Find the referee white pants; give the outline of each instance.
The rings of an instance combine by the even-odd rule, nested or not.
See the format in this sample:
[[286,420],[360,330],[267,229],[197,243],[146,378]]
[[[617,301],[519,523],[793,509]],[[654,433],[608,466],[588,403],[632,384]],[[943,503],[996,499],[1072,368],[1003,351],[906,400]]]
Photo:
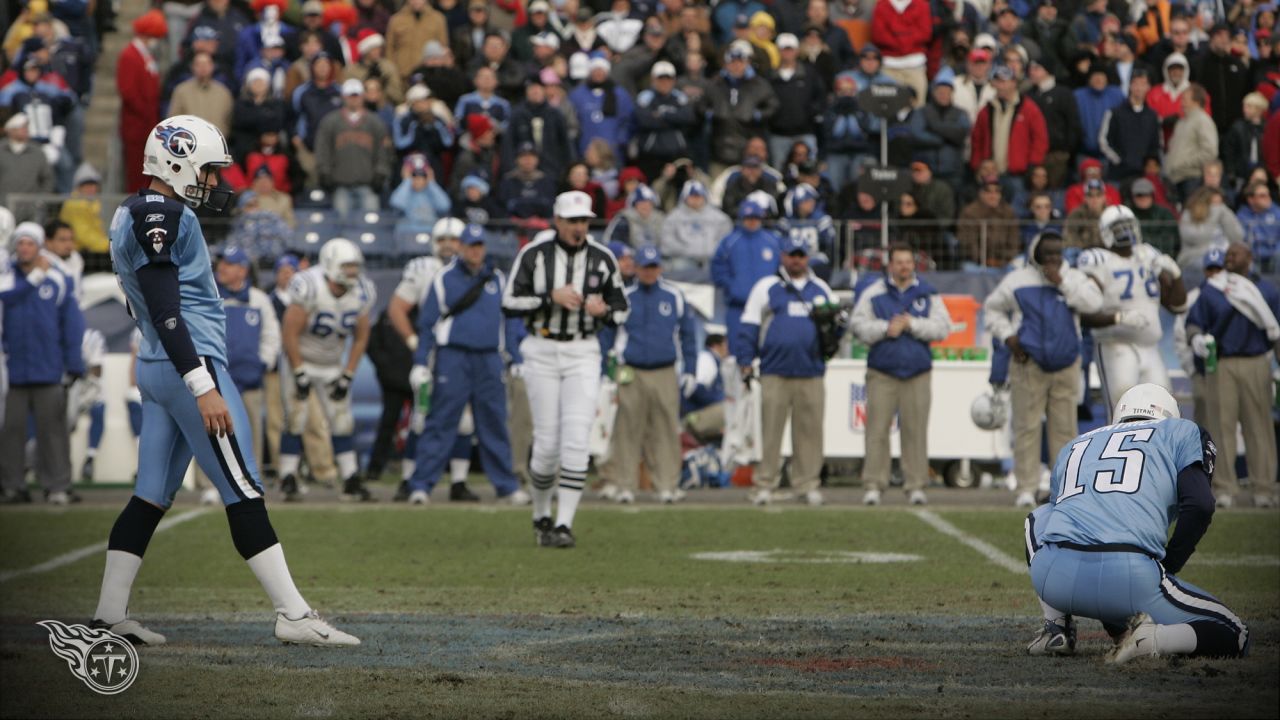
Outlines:
[[1097,343],[1097,349],[1102,365],[1099,369],[1103,376],[1108,395],[1109,408],[1114,408],[1123,393],[1140,383],[1154,383],[1169,390],[1170,382],[1164,360],[1157,345],[1144,345],[1105,341]]
[[585,473],[589,464],[588,437],[595,413],[601,373],[601,352],[596,338],[562,342],[529,335],[521,343],[520,350],[524,358],[524,376],[533,422],[533,445],[530,469],[532,474],[544,477],[554,477],[559,469],[574,473]]

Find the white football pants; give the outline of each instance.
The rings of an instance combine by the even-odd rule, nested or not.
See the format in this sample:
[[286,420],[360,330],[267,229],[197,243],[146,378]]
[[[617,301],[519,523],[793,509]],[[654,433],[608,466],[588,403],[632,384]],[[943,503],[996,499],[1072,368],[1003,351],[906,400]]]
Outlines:
[[1140,345],[1127,343],[1098,342],[1097,351],[1102,364],[1099,371],[1102,375],[1109,398],[1110,408],[1114,408],[1123,393],[1140,383],[1153,383],[1170,389],[1170,382],[1163,358],[1157,345]]
[[534,426],[531,473],[547,477],[555,476],[560,468],[577,473],[585,473],[589,463],[588,436],[594,419],[601,374],[601,355],[598,341],[594,337],[576,341],[560,342],[529,335],[522,341],[520,349],[524,359],[524,377]]

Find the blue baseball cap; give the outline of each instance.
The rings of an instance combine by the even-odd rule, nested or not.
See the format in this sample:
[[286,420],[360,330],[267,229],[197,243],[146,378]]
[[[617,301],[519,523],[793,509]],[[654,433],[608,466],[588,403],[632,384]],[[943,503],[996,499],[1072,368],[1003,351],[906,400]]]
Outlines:
[[1208,269],[1214,267],[1221,268],[1225,268],[1225,251],[1221,248],[1212,248],[1206,252],[1203,258],[1203,268]]
[[763,219],[767,213],[765,207],[753,200],[746,200],[740,204],[737,214],[739,219],[755,218],[759,219]]
[[274,270],[279,271],[283,266],[288,266],[298,271],[300,264],[299,259],[296,255],[289,253],[278,258],[274,264]]
[[236,264],[248,267],[252,264],[250,257],[243,248],[237,246],[233,246],[225,249],[222,254],[221,260],[232,264]]
[[661,266],[662,260],[660,252],[657,247],[650,245],[644,245],[637,252],[637,264],[641,267]]
[[486,240],[484,229],[479,225],[475,224],[468,224],[464,230],[460,238],[461,244],[469,246],[481,244],[484,244]]
[[612,241],[608,243],[608,247],[611,253],[618,259],[634,255],[634,251],[631,247],[620,241]]
[[781,246],[782,253],[786,255],[790,255],[798,253],[809,254],[809,248],[807,243],[802,237],[798,236],[787,235],[782,239]]

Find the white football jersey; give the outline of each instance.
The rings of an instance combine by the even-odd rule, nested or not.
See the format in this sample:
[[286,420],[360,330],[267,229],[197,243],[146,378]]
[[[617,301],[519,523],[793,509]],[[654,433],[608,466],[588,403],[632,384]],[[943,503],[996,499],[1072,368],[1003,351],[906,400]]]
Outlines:
[[88,328],[83,332],[82,343],[82,357],[86,370],[102,366],[106,352],[106,341],[101,332],[92,328]]
[[1159,342],[1162,332],[1159,313],[1161,288],[1155,263],[1161,253],[1149,244],[1138,244],[1127,258],[1103,248],[1088,248],[1079,255],[1078,268],[1097,281],[1103,290],[1104,299],[1103,312],[1137,311],[1147,318],[1146,327],[1138,328],[1116,325],[1092,330],[1094,337],[1102,341],[1153,345]]
[[357,283],[340,296],[334,296],[321,268],[317,266],[297,273],[290,282],[289,293],[292,305],[302,307],[308,318],[300,339],[300,351],[304,362],[320,366],[336,366],[341,364],[348,337],[352,334],[359,316],[370,314],[376,302],[376,289],[372,282],[362,275]]
[[411,259],[404,269],[401,280],[395,289],[394,294],[419,309],[424,301],[434,279],[443,266],[442,261],[432,256],[422,256]]
[[65,259],[48,250],[42,250],[42,254],[50,261],[52,265],[73,281],[74,285],[74,294],[78,302],[83,302],[83,287],[84,261],[82,256],[75,250]]

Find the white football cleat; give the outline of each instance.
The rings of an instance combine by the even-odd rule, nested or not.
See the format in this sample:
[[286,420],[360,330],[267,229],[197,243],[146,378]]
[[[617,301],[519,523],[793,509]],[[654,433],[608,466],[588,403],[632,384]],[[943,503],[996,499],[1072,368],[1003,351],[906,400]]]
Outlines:
[[683,500],[687,497],[687,493],[683,490],[678,488],[673,491],[673,497],[675,502],[679,502]]
[[424,490],[415,490],[410,493],[408,501],[410,505],[418,505],[425,506],[430,502],[428,493]]
[[664,504],[674,504],[675,500],[675,495],[672,491],[664,490],[659,493],[659,501]]
[[866,491],[862,499],[862,503],[867,506],[878,506],[881,501],[881,492],[877,489],[873,488]]
[[804,497],[805,502],[810,506],[817,507],[821,506],[825,503],[825,499],[821,492],[816,490],[807,491]]
[[908,499],[909,504],[922,506],[928,504],[928,498],[923,490],[914,490],[910,492]]
[[166,637],[148,629],[136,620],[127,618],[121,622],[109,625],[104,621],[96,619],[91,622],[90,627],[94,629],[106,629],[115,634],[124,638],[134,645],[162,645],[166,643]]
[[516,489],[508,498],[511,505],[516,506],[528,506],[533,502],[528,492],[522,489]]
[[1015,507],[1020,508],[1034,508],[1036,504],[1034,494],[1030,491],[1025,491],[1018,495],[1015,501]]
[[770,504],[772,500],[772,494],[770,490],[766,489],[760,489],[751,496],[749,498],[753,505],[760,506],[766,506]]
[[1254,504],[1256,508],[1272,508],[1276,506],[1276,501],[1273,496],[1265,493],[1259,493],[1254,495]]
[[1157,625],[1147,613],[1139,613],[1129,619],[1126,632],[1121,638],[1119,642],[1107,655],[1106,662],[1110,664],[1123,664],[1137,657],[1148,656],[1155,656],[1159,654],[1156,639],[1156,633]]
[[628,490],[623,490],[616,493],[615,500],[620,504],[632,504],[635,500],[634,493]]
[[1215,496],[1216,507],[1222,509],[1228,509],[1234,507],[1234,498],[1231,494],[1223,493]]
[[1029,655],[1038,656],[1052,655],[1059,656],[1074,655],[1076,645],[1077,629],[1074,619],[1067,615],[1060,623],[1046,620],[1043,629],[1029,645],[1027,649]]
[[202,493],[200,503],[203,505],[208,505],[221,504],[221,499],[217,489],[209,488]]
[[614,500],[618,494],[618,488],[611,483],[604,485],[599,491],[598,498],[605,500]]
[[347,647],[360,645],[361,641],[354,636],[338,630],[322,619],[316,611],[311,610],[300,618],[291,620],[282,613],[277,614],[275,637],[286,644],[297,644],[327,647]]

